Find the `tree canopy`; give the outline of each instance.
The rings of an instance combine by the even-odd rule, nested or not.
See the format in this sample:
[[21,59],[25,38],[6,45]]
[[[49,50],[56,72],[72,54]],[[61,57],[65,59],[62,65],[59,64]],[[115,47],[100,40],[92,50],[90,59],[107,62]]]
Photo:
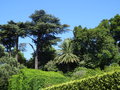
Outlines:
[[109,65],[114,62],[119,62],[119,57],[120,59],[119,54],[120,56],[119,51],[117,47],[114,43],[115,42],[111,34],[110,35],[110,30],[102,27],[100,29],[99,27],[92,29],[83,28],[80,26],[74,28],[74,40],[75,44],[74,53],[81,58],[81,60],[80,64],[82,65],[82,63],[85,67],[94,68],[99,67],[103,70],[105,65]]
[[48,14],[43,10],[37,10],[39,11],[35,11],[35,13],[34,13],[29,17],[33,20],[31,22],[27,22],[26,25],[28,25],[29,35],[32,35],[33,37],[32,39],[36,46],[36,51],[35,55],[36,54],[35,66],[36,70],[38,68],[38,64],[42,64],[40,62],[42,61],[40,61],[41,59],[41,54],[43,50],[41,50],[45,47],[51,46],[50,47],[52,46],[50,45],[56,44],[56,41],[59,41],[60,38],[55,36],[55,35],[66,31],[66,28],[69,26],[66,24],[61,25],[63,24],[61,24],[59,19],[52,15]]

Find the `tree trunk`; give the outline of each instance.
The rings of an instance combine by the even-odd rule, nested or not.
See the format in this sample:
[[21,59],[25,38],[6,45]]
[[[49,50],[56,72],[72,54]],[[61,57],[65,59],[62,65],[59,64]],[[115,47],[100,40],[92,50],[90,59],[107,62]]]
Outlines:
[[16,40],[16,59],[18,62],[18,49],[19,39],[17,35]]
[[8,56],[11,57],[11,48],[7,47],[6,50],[7,48]]
[[36,47],[35,58],[35,69],[38,69],[38,51]]
[[70,70],[70,64],[68,62],[67,67],[67,72],[71,71]]
[[11,49],[10,47],[9,53],[9,57],[11,57]]
[[[32,48],[35,54],[34,58],[35,60],[35,69],[38,69],[38,48],[37,50],[38,45],[36,45],[36,51],[32,44],[29,43],[29,44]],[[34,39],[34,41],[35,41],[35,40]]]
[[39,60],[40,62],[39,58],[40,59],[38,55],[39,55],[40,49],[40,43],[41,39],[39,38],[41,38],[41,34],[39,33],[38,32],[38,36],[36,44],[36,51],[35,55],[36,53],[35,58],[35,69],[38,69],[39,65]]

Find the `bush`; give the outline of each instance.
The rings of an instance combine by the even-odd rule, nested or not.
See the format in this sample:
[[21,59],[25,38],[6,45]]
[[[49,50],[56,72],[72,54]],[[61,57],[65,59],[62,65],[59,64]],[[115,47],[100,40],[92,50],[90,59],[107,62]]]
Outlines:
[[21,65],[16,61],[16,59],[8,57],[3,57],[1,58],[0,59],[0,90],[8,90],[8,79],[13,75],[17,74],[19,72],[19,68],[20,69],[25,67]]
[[120,70],[120,68],[119,64],[115,63],[114,63],[109,66],[105,66],[104,72],[108,72],[113,71]]
[[58,71],[58,69],[54,61],[52,61],[52,60],[48,62],[44,67],[45,70],[50,71]]
[[39,90],[39,89],[47,87],[53,85],[65,82],[69,80],[69,79],[59,73],[50,71],[50,72],[43,71],[39,70],[29,69],[22,69],[20,74],[16,75],[13,75],[9,81],[9,90]]
[[4,46],[0,44],[0,58],[4,56],[8,56],[8,53],[5,52],[5,47]]
[[70,82],[58,85],[55,85],[51,87],[45,88],[42,90],[119,90],[120,88],[120,71],[115,71],[113,72],[105,73],[105,74],[89,78],[79,80],[71,81]]
[[78,69],[77,67],[71,75],[71,78],[74,79],[79,79],[86,78],[92,76],[98,75],[103,73],[99,68],[93,69],[88,69],[84,67],[78,67]]

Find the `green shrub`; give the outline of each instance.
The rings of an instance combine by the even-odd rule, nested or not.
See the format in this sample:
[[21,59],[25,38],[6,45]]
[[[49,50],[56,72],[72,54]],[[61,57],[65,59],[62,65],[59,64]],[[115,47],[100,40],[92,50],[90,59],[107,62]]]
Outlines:
[[71,78],[74,79],[79,79],[86,78],[92,76],[98,75],[104,73],[98,68],[94,69],[90,69],[83,67],[78,67],[78,69],[77,67],[71,75]]
[[17,74],[19,72],[19,68],[20,69],[25,67],[21,65],[17,62],[17,60],[11,57],[12,58],[8,57],[3,57],[1,58],[0,59],[0,90],[8,90],[8,79],[13,75]]
[[70,82],[58,85],[54,85],[54,86],[43,89],[44,90],[119,90],[120,88],[120,71],[115,71],[113,72],[105,73],[105,74],[89,78],[79,80],[71,81]]
[[119,64],[115,63],[114,63],[109,66],[105,66],[104,71],[105,72],[109,72],[113,71],[120,70],[120,68]]
[[4,46],[0,44],[0,58],[4,56],[8,56],[8,54],[9,53],[5,52],[5,47]]
[[58,71],[58,69],[54,61],[52,61],[52,60],[48,62],[44,67],[45,70],[50,71]]
[[53,71],[48,72],[39,70],[29,69],[22,69],[20,74],[16,75],[13,75],[9,81],[9,90],[38,90],[38,89],[47,87],[53,85],[68,81],[68,78],[67,78],[61,74],[56,72],[51,72]]

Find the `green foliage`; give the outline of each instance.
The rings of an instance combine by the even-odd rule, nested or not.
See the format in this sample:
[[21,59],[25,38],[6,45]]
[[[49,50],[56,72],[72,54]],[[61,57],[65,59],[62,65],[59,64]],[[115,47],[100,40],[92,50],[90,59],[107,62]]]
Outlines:
[[0,44],[0,58],[4,56],[8,56],[8,53],[5,52],[5,47],[4,46]]
[[120,15],[118,14],[116,15],[112,18],[108,20],[106,19],[102,20],[102,22],[97,26],[100,28],[105,28],[110,30],[110,33],[113,38],[114,38],[115,42],[115,44],[119,46],[120,48],[120,41],[119,43],[120,39]]
[[115,43],[119,45],[120,47],[120,41],[119,43],[120,39],[120,15],[118,14],[116,15],[112,18],[109,20],[110,28],[110,32],[114,39],[115,39]]
[[[55,52],[56,50],[52,47],[48,46],[50,47],[45,47],[47,46],[43,47],[42,46],[42,51],[40,52],[41,54],[40,59],[41,57],[41,63],[39,63],[40,68],[39,66],[40,69],[47,69],[47,71],[49,66],[51,67],[50,64],[51,64],[53,63],[49,60],[53,60],[56,54]],[[30,58],[31,59],[27,61],[26,64],[28,68],[34,68],[35,67],[34,62],[35,64],[35,54],[34,52],[32,56],[34,57]],[[47,64],[47,68],[46,66]],[[49,61],[50,61],[50,62],[49,63]],[[44,67],[45,65],[45,68]],[[54,66],[53,65],[53,67],[54,67]],[[53,71],[53,70],[52,69],[52,71]],[[49,65],[48,65],[48,64],[49,64]]]
[[[51,46],[56,44],[61,39],[55,35],[65,32],[69,26],[69,25],[60,23],[60,19],[52,15],[48,14],[43,10],[38,10],[33,13],[30,17],[32,19],[31,22],[25,22],[27,23],[19,22],[17,23],[13,21],[9,21],[7,24],[1,25],[0,26],[0,90],[7,90],[8,88],[8,79],[12,76],[9,83],[10,83],[9,88],[11,90],[36,90],[56,84],[68,81],[68,79],[62,75],[58,73],[54,72],[45,72],[38,70],[24,69],[18,74],[19,70],[25,67],[16,62],[18,61],[23,64],[26,64],[26,61],[24,55],[17,49],[26,50],[22,47],[24,47],[25,43],[21,45],[22,48],[18,48],[19,41],[19,37],[23,37],[27,36],[30,37],[35,44],[36,46],[36,50],[34,50],[34,53],[32,58],[27,62],[27,66],[31,68],[37,67],[35,68],[37,69],[43,67],[44,67],[45,70],[50,71],[58,71],[58,70],[57,66],[62,68],[63,72],[70,71],[72,70],[79,65],[81,67],[75,68],[74,72],[70,72],[66,73],[71,77],[72,81],[74,79],[82,79],[82,80],[79,80],[60,85],[47,88],[50,89],[65,90],[69,89],[76,90],[80,89],[84,90],[91,89],[95,90],[97,89],[95,88],[104,90],[105,89],[120,89],[120,72],[118,71],[120,68],[118,64],[116,63],[120,63],[120,53],[119,49],[120,45],[120,15],[117,14],[117,15],[110,19],[109,20],[105,19],[96,27],[92,29],[82,28],[81,26],[75,27],[73,32],[74,36],[73,40],[71,39],[65,39],[60,48],[62,48],[56,57],[55,49]],[[106,74],[94,77],[90,77],[97,75],[102,74],[106,71]],[[17,61],[13,58],[11,57],[16,57]],[[84,79],[81,78],[87,78],[89,79]],[[6,49],[8,53],[5,52]],[[94,69],[96,68],[101,68],[99,69]],[[107,73],[111,71],[113,72],[109,73]],[[88,69],[88,68],[92,68],[93,69]],[[58,64],[56,67],[56,63]],[[102,69],[103,71],[99,70]],[[15,48],[16,50],[13,49]],[[49,61],[52,60],[54,61]]]
[[17,74],[19,71],[19,69],[24,68],[24,66],[19,64],[16,60],[16,59],[8,57],[4,57],[0,58],[0,90],[7,90],[8,86],[8,79],[13,75]]
[[102,70],[99,68],[91,69],[83,67],[79,67],[75,68],[76,69],[72,72],[69,72],[65,74],[70,77],[72,79],[80,79],[89,77],[97,75],[100,75],[106,72],[116,71],[120,70],[120,68],[119,64],[115,63],[114,63],[109,66],[105,66],[104,70]]
[[50,71],[58,71],[58,69],[55,62],[51,60],[51,61],[48,62],[44,67],[45,70]]
[[55,52],[56,50],[51,46],[44,46],[43,45],[42,50],[40,53],[41,56],[39,56],[41,59],[41,64],[40,62],[39,66],[43,66],[51,60],[53,60],[55,57],[56,53]]
[[[26,65],[26,58],[25,58],[23,53],[20,51],[18,53],[18,61],[21,65],[22,64]],[[13,58],[14,57],[15,59],[16,55],[16,49],[12,50],[11,54]]]
[[12,26],[8,24],[5,25],[2,25],[0,28],[0,38],[1,36],[0,41],[3,46],[4,44],[4,46],[9,53],[12,47],[13,48],[15,45],[15,37],[13,32],[11,31],[17,27]]
[[9,81],[9,90],[36,90],[50,86],[56,84],[62,83],[68,81],[68,79],[64,76],[59,73],[55,72],[47,72],[39,70],[27,69],[22,69],[20,73],[21,74],[15,75],[13,75],[11,79]]
[[101,74],[103,74],[103,72],[98,68],[94,69],[90,69],[83,67],[79,67],[75,69],[71,75],[71,78],[74,79],[80,79],[89,77]]
[[34,62],[35,63],[34,57],[30,58],[27,62],[26,60],[26,64],[27,68],[34,68],[35,66]]
[[[37,57],[35,61],[35,67],[37,70],[38,66],[38,61],[39,61],[41,65],[41,61],[42,53],[44,53],[44,50],[43,49],[47,47],[57,43],[57,41],[60,41],[60,38],[55,36],[57,35],[55,34],[59,34],[65,31],[68,26],[69,25],[64,24],[64,25],[61,24],[59,19],[52,15],[48,14],[43,10],[38,10],[34,12],[30,17],[32,20],[31,22],[27,22],[26,24],[28,27],[28,31],[31,38],[35,44],[36,46],[36,52],[35,56]],[[31,37],[32,36],[34,37]]]
[[25,35],[24,27],[25,29],[25,27],[23,23],[22,22],[16,23],[13,21],[9,21],[8,24],[1,25],[0,30],[0,35],[1,39],[0,37],[1,44],[2,44],[6,47],[7,51],[7,52],[11,52],[11,49],[16,46],[14,45],[19,43],[15,41],[20,37],[18,36],[24,37]]
[[[72,39],[68,39],[70,38],[64,40],[64,41],[60,46],[61,49],[59,50],[58,54],[55,58],[54,61],[59,65],[64,65],[67,66],[67,71],[70,71],[71,69],[70,67],[73,67],[71,65],[76,66],[73,64],[77,64],[79,62],[79,58],[74,54],[73,53],[73,46]],[[73,69],[75,68],[72,68],[72,70]],[[61,66],[63,67],[65,66]]]
[[120,70],[120,68],[119,64],[115,63],[111,64],[110,66],[106,66],[104,70],[104,72],[108,72],[113,71]]
[[112,63],[118,63],[120,59],[120,54],[117,46],[115,46],[114,42],[115,42],[113,38],[110,33],[110,30],[103,27],[99,27],[92,29],[83,28],[80,26],[74,28],[74,54],[75,54],[80,57],[81,60],[80,65],[80,66],[84,66],[88,68],[94,68],[101,67],[99,68],[104,69],[105,64],[106,65],[110,65]]
[[116,72],[111,72],[103,74],[104,75],[100,75],[93,77],[95,76],[88,78],[79,80],[71,81],[70,82],[58,85],[54,85],[51,87],[49,87],[42,90],[119,90],[120,88],[120,71],[114,71]]
[[60,64],[63,63],[67,64],[68,63],[72,63],[80,61],[79,60],[79,58],[75,55],[73,53],[73,47],[72,40],[68,38],[69,39],[65,39],[63,43],[62,43],[60,47],[62,49],[60,50],[61,52],[57,54],[59,55],[55,58],[56,62],[56,63]]
[[25,66],[26,62],[26,58],[25,58],[23,53],[22,52],[18,52],[18,61],[20,64],[24,64]]

